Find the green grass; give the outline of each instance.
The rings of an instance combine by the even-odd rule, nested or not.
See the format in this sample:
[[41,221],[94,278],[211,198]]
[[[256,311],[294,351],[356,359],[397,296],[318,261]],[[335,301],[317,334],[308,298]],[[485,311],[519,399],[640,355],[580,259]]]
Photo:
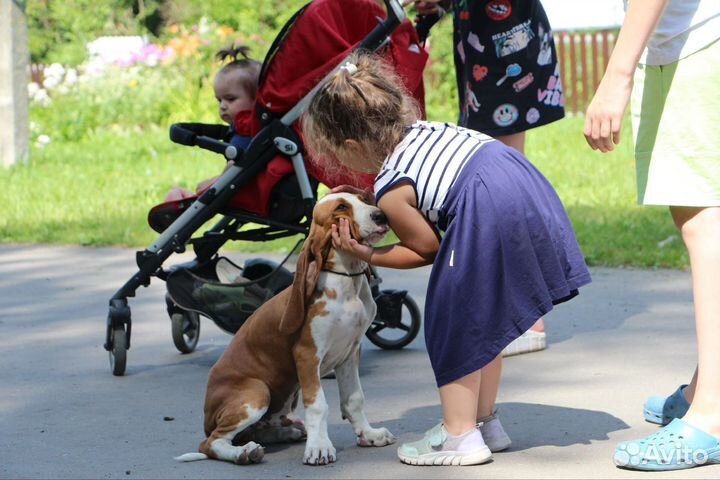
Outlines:
[[606,154],[592,151],[587,145],[582,133],[584,119],[576,117],[566,119],[528,132],[526,154],[543,172],[556,188],[568,211],[584,254],[590,265],[686,268],[689,262],[686,252],[666,207],[651,207],[638,205],[636,199],[636,181],[631,132],[626,122],[622,134],[622,141],[613,152]]
[[[33,148],[31,163],[0,171],[0,243],[78,244],[95,246],[112,245],[146,247],[158,237],[147,225],[146,216],[150,208],[161,201],[166,191],[176,184],[192,189],[197,182],[218,173],[223,167],[223,157],[197,149],[179,146],[169,142],[165,128],[153,127],[137,131],[113,129],[87,136],[75,142],[54,142],[43,148]],[[643,207],[636,205],[634,165],[629,132],[625,130],[622,144],[612,154],[600,154],[589,149],[582,137],[582,118],[568,118],[528,133],[527,155],[545,174],[556,187],[568,210],[584,253],[591,265],[686,268],[688,261],[681,241],[674,241],[662,249],[658,243],[677,234],[664,207]],[[267,244],[243,242],[234,247],[249,251],[282,250],[294,244],[295,239],[285,239]]]
[[[169,141],[166,130],[155,127],[136,132],[111,131],[86,137],[76,142],[53,143],[43,148],[34,148],[31,163],[0,172],[0,201],[4,206],[0,221],[0,243],[29,243],[74,244],[98,246],[115,245],[136,247],[150,245],[158,236],[146,223],[147,213],[151,207],[161,202],[166,192],[175,184],[193,190],[196,183],[220,172],[224,166],[224,159],[220,156],[195,148],[181,147]],[[264,250],[268,245],[249,245],[255,250]]]

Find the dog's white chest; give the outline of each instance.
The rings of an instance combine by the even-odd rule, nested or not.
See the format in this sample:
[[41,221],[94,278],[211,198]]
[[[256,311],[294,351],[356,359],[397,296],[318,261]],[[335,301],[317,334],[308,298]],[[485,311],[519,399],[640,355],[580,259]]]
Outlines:
[[319,315],[313,319],[311,329],[323,370],[331,370],[340,363],[359,346],[366,331],[375,315],[376,307],[367,280],[364,276],[360,277],[345,277],[330,273],[326,275],[325,281],[320,283],[323,294],[317,302],[324,303],[324,307]]

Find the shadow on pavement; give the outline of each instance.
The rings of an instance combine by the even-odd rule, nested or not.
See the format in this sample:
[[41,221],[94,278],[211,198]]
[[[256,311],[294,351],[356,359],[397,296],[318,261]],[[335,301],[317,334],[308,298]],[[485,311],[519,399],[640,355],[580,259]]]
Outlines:
[[[518,451],[547,446],[565,447],[580,444],[588,445],[594,441],[610,440],[609,433],[630,428],[628,424],[607,412],[541,404],[512,402],[498,403],[498,411],[504,427],[513,442],[511,450]],[[404,433],[420,436],[440,421],[440,406],[436,405],[410,409],[403,414],[398,423],[405,426]]]

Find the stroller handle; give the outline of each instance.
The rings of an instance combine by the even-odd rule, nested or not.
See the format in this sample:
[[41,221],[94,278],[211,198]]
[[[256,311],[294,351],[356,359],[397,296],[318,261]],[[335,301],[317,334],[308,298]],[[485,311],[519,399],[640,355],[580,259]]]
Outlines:
[[[238,152],[236,147],[217,139],[217,125],[209,125],[194,123],[177,123],[170,126],[169,134],[172,142],[187,146],[196,146],[220,154],[224,155],[226,159],[233,160],[237,157]],[[224,131],[227,131],[227,127],[224,127]]]
[[358,50],[374,51],[382,45],[397,26],[406,18],[406,14],[402,6],[398,0],[386,0],[387,18],[385,21],[381,21],[376,28],[358,45]]

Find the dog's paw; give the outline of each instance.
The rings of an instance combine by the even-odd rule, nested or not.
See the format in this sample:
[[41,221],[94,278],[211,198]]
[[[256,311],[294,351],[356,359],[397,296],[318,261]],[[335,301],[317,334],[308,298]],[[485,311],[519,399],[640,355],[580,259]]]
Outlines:
[[282,416],[280,419],[280,425],[277,430],[282,433],[279,441],[288,442],[298,442],[306,439],[307,433],[303,420],[297,417],[291,416]]
[[330,441],[326,440],[327,441],[320,441],[306,444],[306,446],[303,458],[303,463],[310,465],[324,465],[336,462],[336,450]]
[[286,427],[282,428],[283,434],[281,441],[288,442],[297,442],[305,440],[307,436],[304,426],[300,427],[293,426],[291,427]]
[[236,447],[238,450],[238,455],[235,460],[235,464],[244,465],[252,463],[260,463],[264,456],[264,447],[254,442],[249,442],[241,447]]
[[395,437],[390,431],[385,428],[372,428],[362,432],[357,438],[357,443],[359,446],[368,447],[373,446],[377,447],[389,445],[395,443]]

